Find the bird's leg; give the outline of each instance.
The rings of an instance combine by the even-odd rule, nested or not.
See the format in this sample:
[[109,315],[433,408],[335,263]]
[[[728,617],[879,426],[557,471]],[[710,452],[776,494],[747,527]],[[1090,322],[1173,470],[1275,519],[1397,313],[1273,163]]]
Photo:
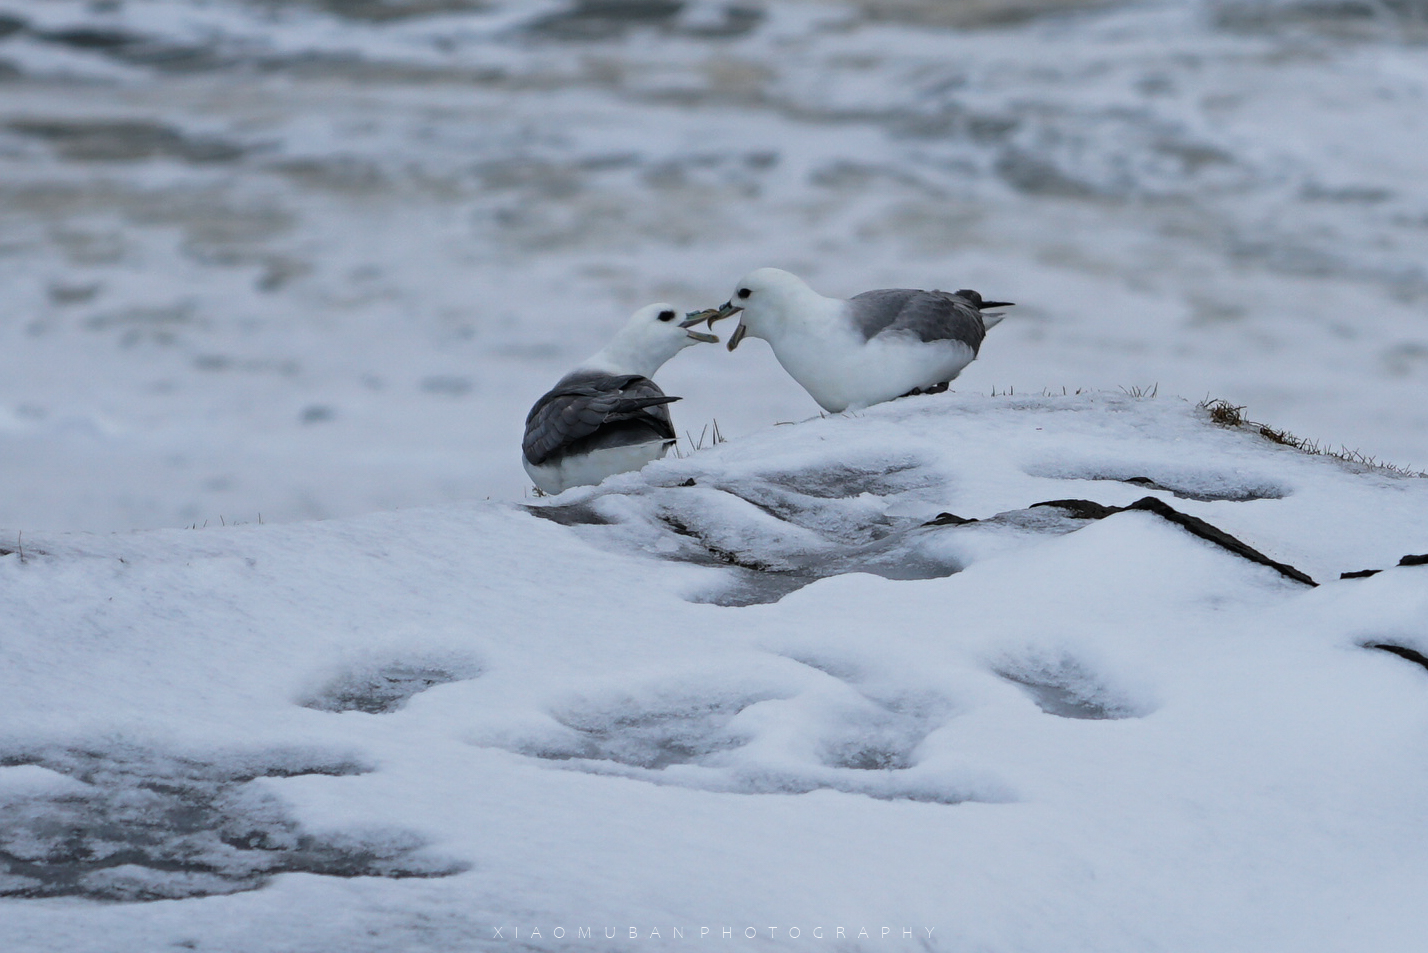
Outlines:
[[923,394],[925,392],[920,388],[915,387],[898,398],[897,399]]

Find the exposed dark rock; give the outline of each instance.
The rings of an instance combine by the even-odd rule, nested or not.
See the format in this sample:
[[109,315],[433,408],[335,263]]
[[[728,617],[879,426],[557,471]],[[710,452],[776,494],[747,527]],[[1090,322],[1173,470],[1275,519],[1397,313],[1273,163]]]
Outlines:
[[[1420,554],[1416,555],[1410,554],[1402,557],[1397,564],[1398,567],[1409,567],[1423,565],[1428,565],[1428,554]],[[1379,569],[1366,569],[1364,570],[1341,573],[1340,579],[1363,578],[1375,575],[1383,571]]]
[[1157,497],[1144,497],[1125,507],[1109,507],[1087,500],[1062,500],[1033,504],[1035,506],[1055,506],[1081,519],[1100,519],[1125,511],[1138,510],[1151,512],[1185,529],[1189,532],[1243,558],[1272,568],[1286,577],[1311,586],[1318,585],[1313,579],[1298,569],[1271,559],[1238,539],[1203,520],[1177,510]]
[[1366,643],[1363,647],[1389,652],[1428,669],[1428,656],[1414,649],[1404,646],[1388,643]]
[[978,522],[976,518],[964,518],[948,512],[941,512],[932,519],[922,524],[924,526],[934,526],[961,525]]
[[1306,574],[1291,566],[1273,560],[1236,538],[1203,520],[1180,512],[1156,497],[1145,497],[1125,508],[1131,510],[1144,510],[1152,512],[1180,526],[1193,534],[1216,544],[1246,559],[1272,568],[1286,577],[1311,586],[1317,586],[1316,582]]
[[1121,509],[1100,504],[1093,501],[1077,499],[1063,499],[1043,502],[1032,504],[1032,508],[1039,507],[1053,507],[1063,510],[1073,518],[1087,520],[1099,520],[1121,511]]

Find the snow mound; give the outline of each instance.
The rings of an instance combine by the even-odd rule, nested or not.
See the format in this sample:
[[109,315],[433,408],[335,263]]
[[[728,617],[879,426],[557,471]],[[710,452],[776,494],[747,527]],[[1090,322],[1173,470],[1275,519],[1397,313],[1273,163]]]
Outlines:
[[1428,544],[1428,480],[1298,451],[1176,400],[1108,396],[993,398],[947,394],[784,426],[528,504],[478,503],[328,522],[101,535],[0,536],[0,862],[0,920],[9,950],[437,950],[557,946],[581,934],[666,939],[755,930],[751,948],[795,948],[817,934],[863,949],[1094,951],[1162,950],[1415,950],[1428,854],[1416,820],[1428,778]]

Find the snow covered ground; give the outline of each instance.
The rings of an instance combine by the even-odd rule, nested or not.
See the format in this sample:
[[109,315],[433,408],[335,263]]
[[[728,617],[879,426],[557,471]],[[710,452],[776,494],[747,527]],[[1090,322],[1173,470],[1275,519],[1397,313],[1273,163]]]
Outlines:
[[[1221,427],[1192,402],[1113,395],[998,397],[944,394],[772,428],[545,501],[471,503],[330,521],[109,535],[42,533],[1,540],[0,853],[0,928],[7,951],[406,951],[689,948],[993,951],[1413,951],[1422,945],[1428,857],[1421,807],[1428,792],[1428,565],[1397,565],[1428,547],[1428,481],[1278,446],[1249,427]],[[1208,525],[1253,549],[1233,553]],[[1126,508],[1148,496],[1172,508]]]
[[[1422,1],[861,0],[844,4],[762,0],[0,0],[0,952],[450,953],[466,950],[691,947],[1025,953],[1419,951],[1428,874],[1428,567],[1402,557],[1428,553],[1428,478],[1302,452],[1212,418],[1196,401],[1221,396],[1275,426],[1420,470],[1428,467],[1428,127],[1428,57]],[[691,310],[724,301],[736,276],[763,264],[793,269],[826,295],[884,286],[969,287],[1018,304],[949,393],[824,419],[760,344],[690,349],[660,373],[685,439],[681,455],[558,499],[532,499],[516,454],[528,405],[642,304],[665,298]]]

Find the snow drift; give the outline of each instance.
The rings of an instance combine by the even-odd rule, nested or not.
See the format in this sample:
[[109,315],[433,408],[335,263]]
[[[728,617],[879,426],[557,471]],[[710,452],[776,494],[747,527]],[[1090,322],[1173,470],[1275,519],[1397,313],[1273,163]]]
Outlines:
[[0,536],[0,707],[0,929],[12,951],[600,949],[737,942],[762,948],[990,950],[1413,950],[1425,929],[1421,802],[1428,783],[1428,568],[1402,558],[1428,551],[1428,480],[1282,447],[1184,401],[1104,395],[1018,398],[941,395],[782,426],[529,505],[487,502],[329,522],[98,535]]

